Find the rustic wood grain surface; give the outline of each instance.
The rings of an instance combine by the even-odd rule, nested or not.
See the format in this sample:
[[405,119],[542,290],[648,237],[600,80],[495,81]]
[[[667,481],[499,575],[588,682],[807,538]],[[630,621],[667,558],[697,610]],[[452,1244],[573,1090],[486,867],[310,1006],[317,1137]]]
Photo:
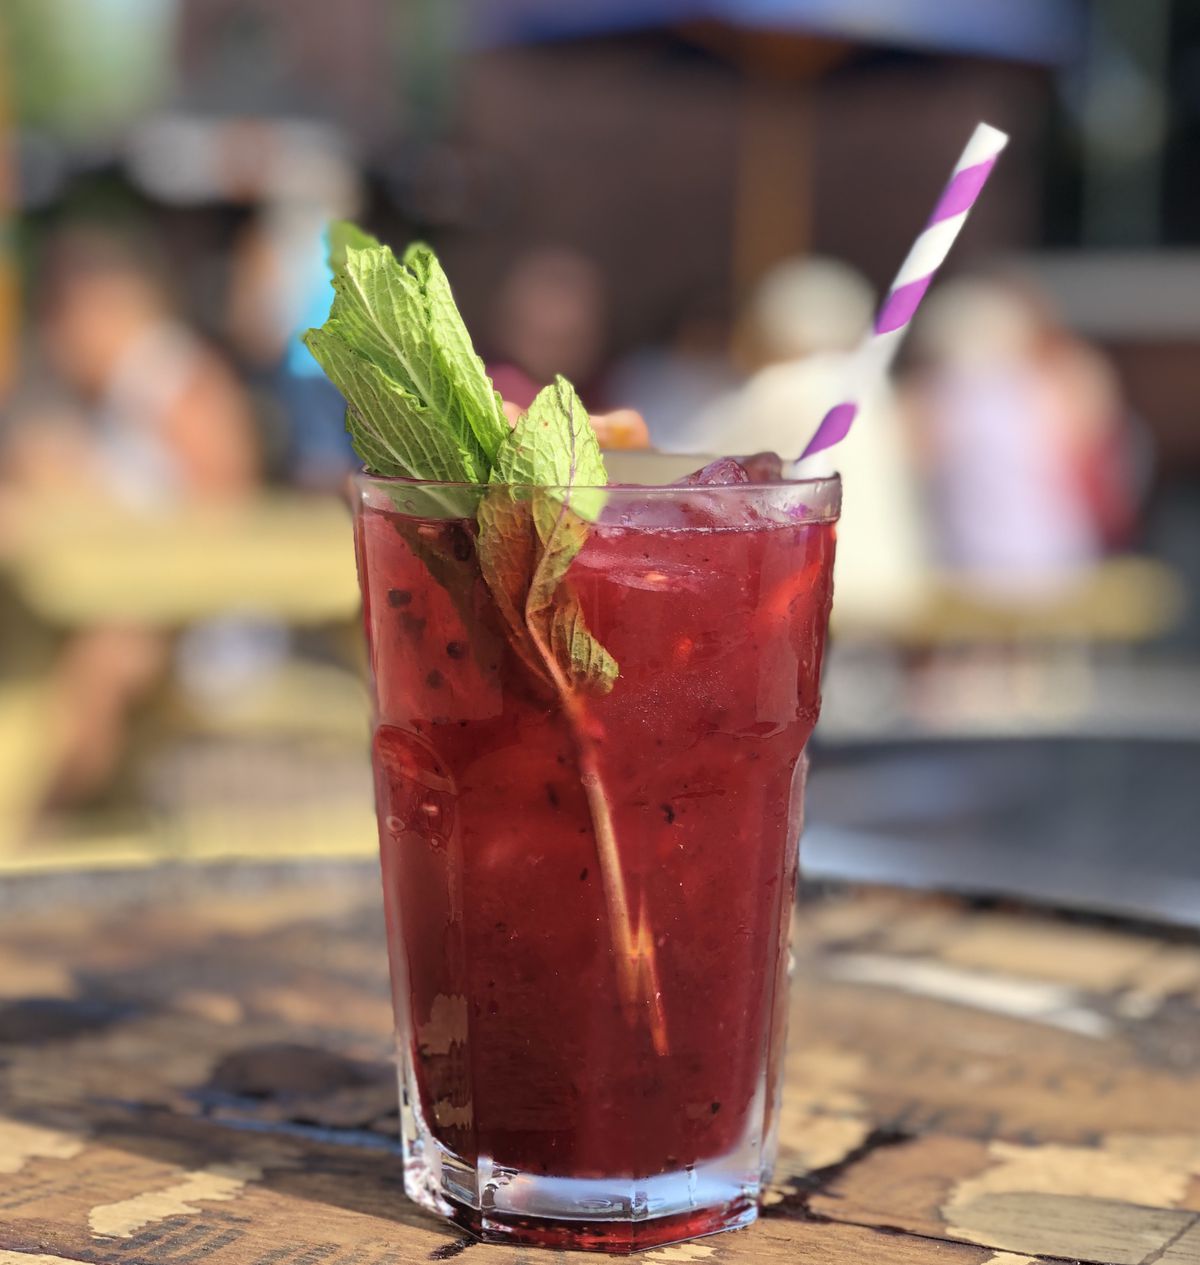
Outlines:
[[[386,971],[376,877],[368,865],[321,870],[190,871],[139,884],[132,896],[114,879],[8,891],[0,905],[0,1265],[57,1265],[61,1262],[242,1265],[363,1265],[444,1260],[468,1251],[476,1265],[548,1258],[545,1254],[475,1243],[406,1202],[401,1191]],[[884,892],[837,893],[802,905],[797,916],[797,970],[780,1165],[764,1216],[754,1228],[646,1254],[656,1262],[812,1261],[840,1265],[1010,1265],[1039,1260],[1131,1265],[1199,1265],[1200,1253],[1200,945],[1144,930],[1092,926]]]

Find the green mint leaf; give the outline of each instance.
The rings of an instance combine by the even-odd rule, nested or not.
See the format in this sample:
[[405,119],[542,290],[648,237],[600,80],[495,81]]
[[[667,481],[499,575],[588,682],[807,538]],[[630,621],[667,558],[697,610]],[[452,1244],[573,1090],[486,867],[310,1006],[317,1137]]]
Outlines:
[[405,252],[404,263],[417,278],[425,299],[429,328],[445,377],[455,383],[464,416],[489,461],[494,461],[498,448],[509,436],[509,425],[503,411],[501,396],[494,389],[476,352],[453,297],[448,280],[435,255],[428,246],[418,243],[410,246]]
[[544,659],[530,636],[524,613],[530,578],[536,566],[539,547],[527,497],[517,490],[498,485],[488,489],[480,501],[476,514],[478,527],[477,552],[482,573],[508,631],[511,643],[529,669],[547,685],[554,686]]
[[446,278],[427,247],[411,248],[402,264],[389,249],[349,226],[336,226],[331,232],[331,262],[335,262],[333,307],[325,326],[306,335],[306,344],[348,401],[348,427],[356,449],[371,471],[422,480],[486,482],[494,452],[509,431],[503,411],[455,309]]
[[607,473],[597,439],[581,401],[570,383],[560,376],[550,385],[542,389],[508,436],[496,455],[491,482],[568,490],[563,498],[552,497],[543,503],[542,510],[553,519],[558,498],[566,500],[578,516],[593,522],[603,507]]
[[549,613],[549,642],[556,661],[565,668],[574,687],[598,694],[606,694],[611,691],[619,675],[619,664],[588,628],[577,598],[572,593],[560,590]]
[[[373,362],[357,354],[333,318],[321,329],[307,332],[306,345],[347,401],[346,423],[355,450],[371,471],[384,475],[468,485],[485,481],[489,469],[475,446],[462,443],[421,400],[404,389]],[[466,488],[436,490],[437,506],[426,495],[428,517],[471,514],[478,494]]]
[[575,594],[561,582],[585,541],[590,523],[602,509],[606,473],[595,434],[575,391],[563,378],[541,391],[497,453],[490,487],[480,503],[478,552],[482,569],[516,645],[526,662],[551,682],[598,693],[610,692],[620,669],[589,629]]
[[[426,245],[412,245],[399,261],[390,249],[350,223],[340,222],[329,227],[329,252],[335,295],[328,321],[305,335],[306,345],[347,400],[347,427],[357,452],[371,472],[416,481],[393,492],[398,510],[413,517],[478,518],[478,563],[516,648],[533,671],[556,689],[608,693],[618,674],[617,664],[590,632],[576,596],[563,580],[603,505],[607,475],[594,432],[574,389],[562,378],[541,392],[513,430],[476,354],[437,259]],[[425,558],[437,582],[450,585],[438,558]]]
[[347,248],[352,247],[358,249],[381,246],[379,241],[360,227],[348,221],[337,221],[330,223],[326,231],[327,249],[327,260],[330,270],[335,274],[345,268]]

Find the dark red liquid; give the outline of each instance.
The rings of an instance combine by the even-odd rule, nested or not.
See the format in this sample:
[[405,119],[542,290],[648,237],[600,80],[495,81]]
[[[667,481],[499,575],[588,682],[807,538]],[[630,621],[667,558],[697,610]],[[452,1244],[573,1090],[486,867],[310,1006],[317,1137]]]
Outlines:
[[413,1053],[421,1115],[438,1140],[469,1163],[482,1156],[527,1173],[574,1177],[655,1175],[728,1153],[762,1128],[764,1085],[772,1077],[801,806],[803,749],[817,717],[820,661],[830,598],[833,528],[827,523],[679,529],[595,528],[567,574],[593,630],[621,665],[612,694],[586,700],[585,727],[600,761],[631,912],[653,942],[666,1041],[657,1049],[645,1015],[632,1024],[624,1013],[593,824],[580,778],[578,733],[508,645],[475,559],[470,523],[429,522],[368,509],[359,518],[358,541],[378,710],[374,749],[388,930],[398,1024]]

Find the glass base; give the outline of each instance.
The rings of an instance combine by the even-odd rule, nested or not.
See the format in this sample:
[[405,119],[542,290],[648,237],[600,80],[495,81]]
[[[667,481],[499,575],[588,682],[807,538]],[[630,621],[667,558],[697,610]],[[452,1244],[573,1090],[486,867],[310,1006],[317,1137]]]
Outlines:
[[564,1178],[523,1173],[482,1160],[476,1167],[462,1160],[427,1136],[418,1147],[410,1148],[405,1164],[405,1191],[415,1202],[484,1240],[567,1249],[627,1253],[750,1225],[757,1217],[758,1183],[731,1183],[728,1163],[715,1161],[642,1180]]
[[757,1218],[759,1189],[759,1146],[749,1144],[730,1155],[646,1178],[577,1178],[524,1173],[481,1156],[478,1164],[463,1160],[439,1142],[428,1130],[410,1097],[402,1096],[405,1192],[413,1201],[484,1240],[553,1248],[626,1253],[747,1226]]
[[485,1241],[568,1250],[595,1251],[611,1254],[625,1254],[680,1242],[749,1225],[757,1218],[757,1204],[753,1202],[636,1222],[594,1222],[492,1215],[468,1209],[456,1209],[450,1219],[464,1230]]

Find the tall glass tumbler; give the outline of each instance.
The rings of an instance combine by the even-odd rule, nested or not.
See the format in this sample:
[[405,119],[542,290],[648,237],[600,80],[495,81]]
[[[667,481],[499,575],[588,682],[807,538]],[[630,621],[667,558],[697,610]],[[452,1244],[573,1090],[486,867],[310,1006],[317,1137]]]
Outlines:
[[406,1193],[485,1238],[625,1252],[749,1223],[768,1169],[786,1014],[786,957],[809,737],[816,722],[840,489],[837,479],[709,486],[614,487],[563,580],[593,632],[620,665],[609,694],[556,694],[516,651],[478,564],[473,506],[485,490],[362,476],[358,480],[356,539],[375,696],[374,767],[399,1065]]

